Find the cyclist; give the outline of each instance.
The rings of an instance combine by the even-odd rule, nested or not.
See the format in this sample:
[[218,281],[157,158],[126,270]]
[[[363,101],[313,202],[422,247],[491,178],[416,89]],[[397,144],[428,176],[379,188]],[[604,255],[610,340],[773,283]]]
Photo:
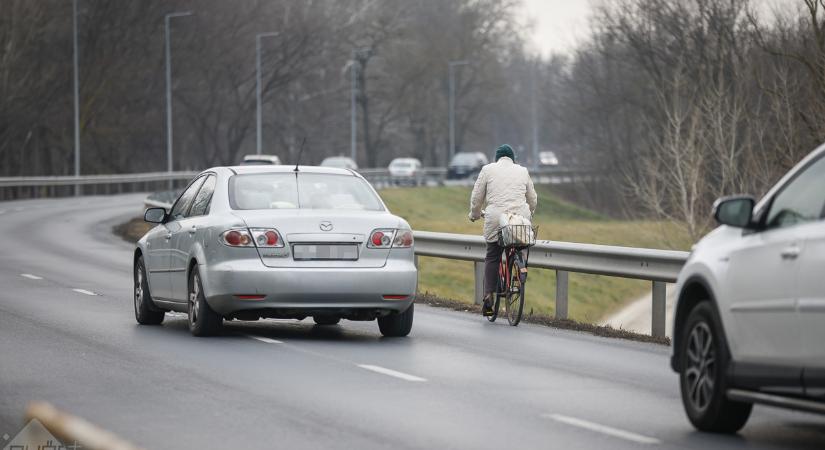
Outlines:
[[482,312],[485,316],[492,315],[493,296],[498,286],[498,270],[503,250],[498,244],[499,219],[502,214],[513,213],[531,219],[537,204],[537,197],[533,183],[526,168],[516,164],[513,150],[510,145],[504,144],[496,149],[495,162],[485,165],[480,172],[471,195],[469,219],[474,222],[482,217],[482,211],[484,207],[484,236],[487,243],[484,277],[484,299]]

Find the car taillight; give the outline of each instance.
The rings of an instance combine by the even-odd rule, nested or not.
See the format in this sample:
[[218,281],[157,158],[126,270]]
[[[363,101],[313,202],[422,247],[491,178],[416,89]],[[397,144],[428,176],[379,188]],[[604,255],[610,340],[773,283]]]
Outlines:
[[252,239],[252,237],[246,229],[235,229],[226,231],[222,234],[221,239],[225,245],[233,247],[250,247],[254,246]]
[[277,230],[273,229],[234,229],[225,231],[221,237],[222,242],[227,246],[236,247],[252,247],[275,248],[284,246],[283,240]]
[[394,248],[408,248],[412,247],[414,241],[412,231],[407,229],[399,229],[396,233],[392,246]]
[[258,248],[277,248],[284,247],[283,240],[277,230],[273,229],[251,229],[255,244]]
[[380,230],[375,230],[371,233],[367,247],[370,248],[390,248],[392,244],[395,231],[394,229],[378,229]]
[[380,249],[387,248],[410,248],[413,244],[413,235],[411,230],[407,229],[376,229],[371,234],[367,246],[369,248],[376,248]]

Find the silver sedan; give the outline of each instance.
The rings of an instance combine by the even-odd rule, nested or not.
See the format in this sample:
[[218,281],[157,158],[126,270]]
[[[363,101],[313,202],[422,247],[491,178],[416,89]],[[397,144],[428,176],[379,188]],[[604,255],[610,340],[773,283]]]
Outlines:
[[144,220],[159,224],[139,240],[134,255],[134,310],[139,324],[161,324],[166,311],[188,312],[190,331],[197,336],[219,334],[224,320],[256,320],[260,318],[313,318],[318,325],[335,325],[342,319],[376,320],[384,336],[406,336],[411,330],[417,281],[412,232],[407,221],[390,213],[378,194],[364,178],[351,170],[315,167],[267,166],[218,167],[202,172],[186,188],[168,212],[162,208],[148,208]]

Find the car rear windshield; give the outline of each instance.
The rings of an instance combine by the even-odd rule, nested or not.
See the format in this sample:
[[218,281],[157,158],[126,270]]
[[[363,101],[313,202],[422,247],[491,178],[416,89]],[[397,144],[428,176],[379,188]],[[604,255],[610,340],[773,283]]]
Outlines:
[[468,153],[460,153],[455,155],[451,163],[453,165],[474,165],[478,163],[479,159],[477,155]]
[[327,209],[380,211],[384,210],[380,200],[364,179],[349,175],[297,173],[272,173],[235,175],[229,179],[229,197],[231,208],[238,210],[285,209]]

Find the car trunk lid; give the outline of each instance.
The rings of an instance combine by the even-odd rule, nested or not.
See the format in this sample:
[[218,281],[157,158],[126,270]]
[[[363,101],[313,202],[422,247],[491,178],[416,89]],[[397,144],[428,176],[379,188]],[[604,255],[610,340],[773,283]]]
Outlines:
[[243,220],[249,228],[275,228],[286,242],[284,248],[259,248],[258,252],[264,265],[271,267],[314,268],[369,268],[384,267],[389,253],[389,249],[373,249],[366,246],[371,230],[382,228],[397,228],[400,221],[394,216],[386,212],[359,211],[315,210],[290,209],[292,210],[252,210],[236,211],[232,213]]

